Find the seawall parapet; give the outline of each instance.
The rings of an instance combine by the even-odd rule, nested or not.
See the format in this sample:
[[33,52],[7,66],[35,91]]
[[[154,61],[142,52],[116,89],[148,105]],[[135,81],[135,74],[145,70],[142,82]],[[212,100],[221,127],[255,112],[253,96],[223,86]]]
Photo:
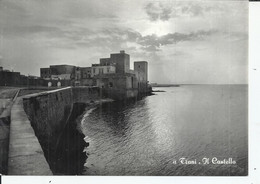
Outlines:
[[[51,173],[56,174],[80,174],[80,170],[83,169],[82,162],[87,156],[82,150],[89,145],[84,140],[84,135],[77,130],[75,122],[78,116],[84,112],[86,106],[91,103],[100,99],[100,89],[96,87],[69,87],[20,97],[12,108],[13,114],[11,121],[10,142],[9,151],[9,161],[8,174],[50,175]],[[63,162],[67,160],[67,164]]]

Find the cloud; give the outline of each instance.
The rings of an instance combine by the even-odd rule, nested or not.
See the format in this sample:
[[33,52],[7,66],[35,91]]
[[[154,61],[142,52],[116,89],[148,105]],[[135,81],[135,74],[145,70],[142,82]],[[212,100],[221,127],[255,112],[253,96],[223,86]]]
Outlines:
[[205,38],[207,36],[209,36],[218,32],[217,30],[210,30],[206,31],[200,30],[202,31],[192,32],[187,34],[181,33],[170,33],[162,36],[152,35],[148,35],[140,38],[138,42],[140,44],[145,47],[143,48],[148,51],[160,51],[158,50],[161,46],[173,44],[177,44],[178,42],[189,41],[201,40]]
[[142,47],[142,48],[144,51],[153,52],[159,51],[161,50],[157,48],[159,47],[153,45],[150,45],[146,46]]
[[[205,1],[200,3],[196,2],[178,1],[173,3],[165,2],[151,2],[145,5],[144,9],[149,18],[150,21],[159,21],[159,20],[163,21],[167,21],[172,18],[181,17],[202,17],[209,13],[213,13],[226,12],[229,8],[223,3],[209,2]],[[228,11],[232,11],[234,10],[230,10]]]
[[[39,72],[38,68],[55,63],[60,64],[64,63],[82,66],[88,66],[111,53],[123,50],[130,54],[132,60],[145,60],[149,61],[151,80],[157,80],[158,66],[163,62],[162,68],[167,74],[172,72],[171,66],[177,70],[172,73],[179,73],[186,80],[184,72],[187,72],[188,82],[192,82],[189,72],[194,71],[194,67],[201,68],[208,67],[211,71],[211,66],[218,68],[228,62],[232,62],[232,66],[246,64],[247,32],[247,22],[248,2],[222,1],[188,1],[153,1],[147,0],[141,2],[137,0],[127,1],[119,3],[115,0],[89,0],[65,1],[55,0],[28,0],[24,1],[16,0],[0,1],[0,33],[3,39],[2,46],[0,43],[0,56],[4,67],[12,66],[23,73]],[[175,77],[162,75],[161,81]],[[204,74],[208,75],[209,71],[205,70]],[[215,64],[224,61],[219,66]],[[185,64],[189,62],[193,65]]]
[[232,9],[232,6],[230,6],[230,3],[220,2],[207,2],[205,1],[200,3],[196,2],[184,3],[185,2],[180,2],[176,5],[180,8],[177,8],[178,12],[175,14],[179,16],[179,17],[183,16],[196,17],[204,17],[208,14],[212,16],[212,14],[216,14],[223,13],[227,14],[228,12],[232,12],[237,11]]
[[149,18],[151,21],[155,21],[160,20],[165,21],[169,20],[172,12],[172,8],[168,6],[166,6],[160,2],[156,2],[158,3],[148,3],[145,7],[146,12],[149,17]]
[[[124,49],[128,49],[132,47],[131,43],[136,44],[134,48],[140,48],[144,51],[153,52],[160,51],[160,47],[163,46],[175,44],[186,41],[193,41],[202,40],[211,35],[218,33],[218,30],[201,30],[196,32],[186,33],[180,33],[176,32],[174,33],[170,33],[160,36],[153,34],[144,36],[140,33],[134,30],[125,28],[105,28],[107,29],[96,30],[95,32],[85,29],[75,32],[71,32],[68,34],[66,39],[70,40],[70,46],[74,45],[80,47],[99,47],[106,48],[106,50],[113,50],[117,48]],[[130,43],[130,47],[128,44],[125,43]],[[77,35],[81,35],[80,37]]]
[[27,25],[16,25],[10,26],[11,25],[4,27],[3,30],[5,36],[15,36],[19,37],[24,36],[31,36],[32,34],[41,33],[47,33],[51,34],[52,33],[61,32],[61,29],[60,29],[56,27],[51,26],[35,25],[25,26]]
[[204,15],[204,12],[207,11],[211,10],[211,7],[203,7],[198,4],[191,4],[193,3],[186,5],[188,6],[183,6],[181,9],[181,13],[184,14],[192,16],[200,16]]
[[83,39],[79,41],[74,43],[82,48],[82,46],[89,47],[100,47],[109,48],[112,50],[117,48],[124,49],[129,49],[126,43],[133,43],[138,46],[133,48],[139,48],[144,51],[150,52],[154,52],[161,51],[160,47],[168,45],[177,44],[180,42],[189,41],[193,41],[202,40],[211,35],[218,33],[220,31],[214,30],[201,30],[196,32],[186,33],[180,33],[176,32],[174,33],[170,33],[160,36],[154,34],[143,36],[139,32],[129,29],[110,28],[112,29],[106,29],[97,31],[91,35],[91,33]]

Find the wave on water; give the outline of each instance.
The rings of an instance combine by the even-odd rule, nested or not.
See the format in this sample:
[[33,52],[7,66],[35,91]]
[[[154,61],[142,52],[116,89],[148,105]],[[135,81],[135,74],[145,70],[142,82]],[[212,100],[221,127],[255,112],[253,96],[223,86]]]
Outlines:
[[83,115],[83,118],[85,118],[89,116],[91,112],[97,108],[98,107],[94,107],[90,109]]
[[[85,126],[84,125],[84,123],[85,119],[98,107],[94,107],[90,109],[86,111],[86,112],[83,116],[81,123],[81,127]],[[84,139],[84,140],[86,143],[90,143],[92,141],[89,136],[85,136]],[[82,151],[86,152],[87,150],[86,149],[88,148],[86,148]]]

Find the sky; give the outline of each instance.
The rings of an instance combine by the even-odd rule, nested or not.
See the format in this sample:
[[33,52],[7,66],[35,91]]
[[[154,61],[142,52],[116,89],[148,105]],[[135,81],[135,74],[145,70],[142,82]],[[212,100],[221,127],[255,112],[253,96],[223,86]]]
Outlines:
[[248,64],[248,0],[224,0],[220,1],[214,0],[195,0],[191,1],[185,0],[180,1],[170,0],[154,1],[142,0],[0,0],[0,65],[7,69],[21,72],[26,75],[40,75],[40,68],[56,64],[67,64],[86,67],[94,63],[99,63],[99,58],[109,57],[110,53],[118,53],[121,49],[130,55],[131,69],[134,61],[148,61],[149,81],[159,83],[198,84],[247,84],[248,76],[247,72]]

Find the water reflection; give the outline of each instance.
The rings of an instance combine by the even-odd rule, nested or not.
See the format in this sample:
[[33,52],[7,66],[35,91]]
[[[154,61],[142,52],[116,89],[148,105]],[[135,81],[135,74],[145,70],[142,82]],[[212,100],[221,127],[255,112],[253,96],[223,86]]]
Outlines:
[[[232,86],[218,85],[214,86],[207,85],[203,86],[184,86],[176,88],[162,88],[166,92],[147,97],[139,101],[133,103],[123,104],[116,102],[103,105],[92,111],[88,117],[86,117],[82,123],[84,134],[90,138],[90,147],[87,149],[89,154],[84,174],[91,175],[245,175],[247,172],[247,86],[242,86],[236,85]],[[177,159],[183,156],[193,158],[201,159],[204,157],[212,157],[216,156],[220,158],[228,157],[232,157],[238,161],[238,165],[208,165],[208,166],[172,164],[173,159]]]

